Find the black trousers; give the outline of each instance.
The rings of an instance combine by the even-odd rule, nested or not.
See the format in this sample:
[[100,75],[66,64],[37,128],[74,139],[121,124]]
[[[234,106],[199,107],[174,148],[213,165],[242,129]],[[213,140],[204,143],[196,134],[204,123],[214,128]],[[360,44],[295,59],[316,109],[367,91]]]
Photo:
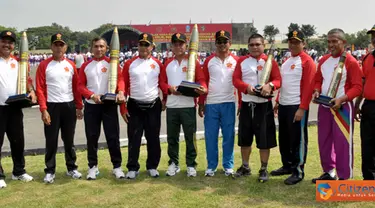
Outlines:
[[362,173],[364,180],[375,180],[375,101],[365,100],[362,109],[362,116],[360,124],[361,145],[362,167]]
[[291,168],[294,174],[296,174],[303,179],[304,175],[304,166],[306,162],[308,143],[308,133],[307,128],[309,111],[305,111],[305,113],[301,121],[297,121],[293,122],[295,114],[300,106],[298,105],[289,105],[287,106],[279,105],[279,111],[278,115],[279,125],[279,148],[283,165],[286,168]]
[[1,164],[1,148],[4,141],[4,136],[6,132],[8,139],[10,143],[11,154],[13,162],[13,175],[18,176],[22,175],[26,172],[24,168],[25,167],[24,150],[24,135],[23,118],[23,114],[21,108],[16,108],[9,106],[0,106],[0,179],[5,179],[4,171]]
[[128,160],[127,167],[129,171],[138,171],[140,167],[139,162],[138,163],[140,149],[142,134],[145,133],[145,137],[147,141],[147,152],[148,152],[146,164],[146,169],[157,169],[160,161],[161,153],[160,141],[159,134],[160,136],[161,118],[161,102],[159,98],[156,99],[154,104],[149,108],[143,108],[138,104],[136,100],[130,98],[127,105],[128,111],[130,115],[128,125],[128,137],[129,141],[128,150]]
[[97,166],[98,162],[97,152],[98,148],[98,142],[100,135],[102,121],[106,140],[110,155],[113,168],[121,167],[122,160],[119,137],[120,132],[119,128],[118,109],[118,105],[109,105],[91,104],[86,102],[84,112],[85,130],[87,142],[87,153],[88,165],[90,169],[94,166]]
[[54,175],[56,166],[56,154],[58,146],[58,141],[59,131],[61,128],[61,137],[64,144],[66,166],[69,171],[77,169],[76,160],[76,155],[74,145],[74,137],[76,125],[76,107],[74,102],[66,102],[62,103],[47,103],[47,110],[50,115],[51,119],[51,125],[44,125],[44,130],[46,142],[46,146],[45,163],[46,164],[45,173],[50,173]]

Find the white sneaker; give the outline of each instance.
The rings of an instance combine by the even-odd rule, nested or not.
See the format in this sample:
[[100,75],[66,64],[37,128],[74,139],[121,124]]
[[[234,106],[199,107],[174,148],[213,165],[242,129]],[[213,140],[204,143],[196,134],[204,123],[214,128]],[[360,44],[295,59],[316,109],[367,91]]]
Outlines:
[[2,188],[6,188],[7,186],[7,185],[3,179],[0,179],[0,190]]
[[139,173],[139,171],[128,171],[127,175],[126,173],[126,178],[129,179],[135,179]]
[[119,167],[114,169],[113,168],[112,172],[115,176],[117,179],[121,179],[125,178],[125,175],[122,169],[120,168],[122,167]]
[[166,173],[166,176],[172,176],[176,175],[176,173],[180,172],[180,170],[179,166],[178,166],[174,163],[172,162],[168,167],[168,169]]
[[12,173],[12,180],[19,180],[25,182],[29,182],[33,180],[33,179],[34,178],[26,173],[23,174],[19,176],[14,176]]
[[225,168],[224,171],[225,176],[230,176],[234,174],[234,170],[230,168],[228,169]]
[[50,183],[50,184],[54,183],[55,175],[56,174],[47,173],[44,179],[45,184],[46,183]]
[[93,166],[93,167],[88,169],[87,175],[86,179],[87,177],[87,180],[96,180],[96,178],[99,174],[99,171],[97,166]]
[[69,171],[65,174],[68,176],[72,177],[74,179],[80,179],[82,176],[82,174],[76,170],[71,170],[73,171]]
[[215,170],[209,169],[208,168],[205,172],[205,176],[210,177],[214,176],[215,174]]
[[197,172],[195,168],[193,167],[187,167],[187,177],[196,177],[197,176]]
[[155,169],[149,169],[148,172],[151,177],[155,178],[159,177],[159,172]]

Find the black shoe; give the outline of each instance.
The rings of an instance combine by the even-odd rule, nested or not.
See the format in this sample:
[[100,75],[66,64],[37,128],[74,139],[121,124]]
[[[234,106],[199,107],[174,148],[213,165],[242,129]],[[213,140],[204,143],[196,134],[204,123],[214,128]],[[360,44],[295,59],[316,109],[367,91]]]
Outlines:
[[295,174],[292,174],[292,175],[285,180],[284,179],[284,184],[289,185],[294,185],[298,183],[303,180],[303,177],[299,177]]
[[271,176],[277,176],[288,175],[292,174],[292,170],[289,168],[287,168],[283,166],[282,167],[276,170],[271,171]]
[[331,177],[329,173],[323,173],[320,177],[312,179],[312,183],[313,183],[315,184],[317,180],[337,180],[337,179],[336,175],[335,177]]
[[260,171],[259,169],[259,174],[258,181],[262,183],[267,182],[269,179],[269,175],[267,170],[265,169],[261,169]]
[[236,173],[235,174],[236,177],[247,176],[251,175],[251,169],[248,167],[243,166],[245,165],[241,165],[241,167],[237,169]]

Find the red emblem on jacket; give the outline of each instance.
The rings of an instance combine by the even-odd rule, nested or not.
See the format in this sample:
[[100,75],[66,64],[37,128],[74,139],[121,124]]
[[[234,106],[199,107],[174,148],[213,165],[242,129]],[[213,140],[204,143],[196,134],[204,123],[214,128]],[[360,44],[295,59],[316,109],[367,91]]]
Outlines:
[[232,68],[233,64],[229,62],[225,65],[229,68]]
[[262,65],[258,65],[257,68],[258,71],[260,71],[264,68],[263,67]]
[[151,69],[155,69],[156,68],[155,64],[152,64],[150,65]]
[[182,69],[183,72],[187,72],[187,67],[185,65]]
[[69,72],[69,68],[67,67],[66,67],[63,69],[67,72]]
[[296,66],[295,65],[294,63],[292,66],[291,64],[291,70],[294,70]]
[[107,68],[105,67],[104,67],[100,70],[104,73],[107,72]]
[[11,69],[15,69],[16,67],[17,66],[13,63],[10,64],[11,68]]

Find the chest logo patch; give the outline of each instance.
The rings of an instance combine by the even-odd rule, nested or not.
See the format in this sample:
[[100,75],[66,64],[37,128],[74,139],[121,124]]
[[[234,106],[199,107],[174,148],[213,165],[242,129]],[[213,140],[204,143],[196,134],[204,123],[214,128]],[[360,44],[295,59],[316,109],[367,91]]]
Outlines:
[[105,67],[104,67],[100,70],[104,73],[107,72],[107,68]]
[[182,72],[187,72],[187,66],[185,66],[182,68]]
[[155,69],[156,68],[155,64],[151,64],[150,67],[151,69]]
[[263,67],[262,65],[258,65],[257,68],[258,71],[260,71],[264,68]]
[[294,70],[296,66],[294,63],[293,66],[292,64],[290,68],[292,69],[290,70]]
[[66,67],[63,69],[67,72],[69,72],[69,68],[67,67]]
[[227,68],[232,68],[233,64],[229,62],[226,64]]
[[16,67],[17,66],[13,63],[10,64],[11,69],[15,69]]

